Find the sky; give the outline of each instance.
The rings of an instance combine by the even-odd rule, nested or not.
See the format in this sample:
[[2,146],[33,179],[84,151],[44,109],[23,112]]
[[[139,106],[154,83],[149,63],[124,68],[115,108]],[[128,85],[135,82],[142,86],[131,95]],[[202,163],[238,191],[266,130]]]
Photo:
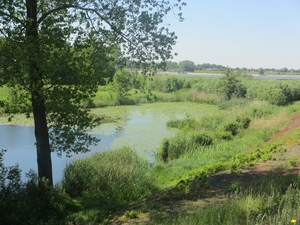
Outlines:
[[177,43],[173,48],[173,52],[179,54],[171,61],[178,62],[185,60],[190,60],[197,64],[208,63],[217,64],[234,68],[238,67],[255,68],[271,68],[280,69],[285,67],[289,69],[300,69],[300,0],[184,0],[188,5],[182,9],[185,20],[181,23],[170,13],[165,19],[165,23],[171,25],[168,27],[178,35]]

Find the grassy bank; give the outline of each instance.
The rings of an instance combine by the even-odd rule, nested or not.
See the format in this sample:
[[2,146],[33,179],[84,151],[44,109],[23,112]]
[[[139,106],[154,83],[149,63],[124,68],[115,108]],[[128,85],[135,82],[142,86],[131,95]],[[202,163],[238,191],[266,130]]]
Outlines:
[[[49,224],[90,224],[108,223],[107,217],[112,222],[126,217],[127,221],[157,210],[150,218],[150,224],[274,224],[289,224],[291,219],[298,217],[299,202],[292,199],[298,191],[298,176],[274,177],[270,176],[244,186],[238,183],[230,186],[230,200],[212,201],[208,204],[199,201],[197,207],[177,212],[173,215],[167,214],[167,209],[155,201],[130,211],[130,207],[146,198],[153,198],[161,193],[172,202],[176,201],[177,197],[183,194],[209,188],[208,178],[215,173],[228,169],[232,174],[241,172],[244,166],[250,167],[265,160],[272,160],[272,153],[282,151],[280,146],[287,142],[298,144],[298,132],[292,133],[285,139],[276,140],[276,143],[269,143],[271,137],[284,127],[300,109],[300,103],[295,101],[299,96],[296,88],[297,84],[286,81],[278,82],[259,81],[246,78],[235,83],[236,87],[245,87],[248,93],[243,97],[236,97],[240,93],[234,92],[228,98],[226,89],[219,90],[220,85],[227,85],[227,81],[201,78],[188,79],[160,77],[152,80],[151,98],[143,93],[130,90],[122,101],[105,87],[101,87],[89,106],[93,108],[91,112],[96,116],[108,115],[113,120],[126,120],[126,114],[130,106],[122,106],[121,102],[130,105],[149,103],[157,106],[157,117],[162,111],[178,109],[178,101],[190,101],[194,103],[186,103],[187,107],[193,107],[197,110],[187,114],[182,118],[175,117],[168,122],[169,127],[178,130],[177,135],[166,139],[162,142],[158,152],[156,165],[149,168],[146,160],[130,148],[124,148],[114,151],[96,154],[91,157],[74,161],[65,168],[63,182],[55,188],[54,199],[50,198],[53,193],[49,194],[52,217],[44,216]],[[10,192],[6,199],[14,199],[16,204],[23,205],[30,203],[28,210],[34,210],[35,205],[26,198],[26,193],[32,194],[37,189],[36,182],[30,181],[34,188],[28,191],[28,184],[15,185],[19,181],[6,184],[16,192],[22,194],[20,199]],[[47,206],[37,204],[40,211],[48,210]],[[6,180],[10,180],[9,174],[5,174]],[[2,191],[7,190],[4,181]],[[21,218],[27,218],[27,212]],[[159,101],[169,103],[154,103]],[[168,190],[175,190],[174,194]],[[59,217],[54,216],[59,212]],[[1,173],[7,173],[6,169]]]
[[[82,205],[89,195],[96,196],[107,203],[105,207],[97,205],[82,213],[74,212],[71,217],[83,221],[83,217],[95,211],[104,213],[108,211],[107,206],[116,204],[114,209],[117,211],[137,201],[173,187],[178,187],[180,192],[186,192],[193,191],[197,187],[207,188],[207,178],[216,172],[228,169],[238,173],[243,166],[252,166],[264,160],[271,159],[271,152],[280,150],[280,148],[267,147],[263,150],[256,151],[248,158],[242,155],[250,149],[258,149],[286,124],[294,113],[300,109],[299,103],[285,107],[271,106],[264,102],[249,102],[242,107],[238,104],[232,103],[232,107],[222,110],[216,108],[207,115],[197,119],[189,117],[181,120],[171,121],[172,126],[178,126],[180,131],[178,135],[168,140],[172,151],[182,151],[177,157],[170,157],[165,163],[160,157],[157,165],[146,171],[139,169],[130,163],[122,163],[117,166],[113,162],[127,162],[115,152],[110,152],[112,158],[106,161],[104,154],[86,159],[87,165],[99,165],[98,173],[93,169],[94,173],[92,181],[85,180],[76,184],[82,187],[87,186],[83,193],[79,198]],[[242,192],[238,192],[238,200],[229,206],[217,204],[212,207],[196,209],[193,215],[183,213],[171,218],[157,216],[161,224],[186,224],[186,220],[195,225],[200,217],[204,217],[203,224],[213,224],[215,220],[215,213],[220,212],[220,218],[226,224],[230,224],[236,221],[251,221],[255,217],[260,217],[256,212],[262,212],[260,207],[265,207],[264,202],[270,193],[263,189],[259,190],[258,198],[254,199],[257,194],[252,192],[252,185]],[[243,128],[239,127],[236,133],[229,138],[224,133],[225,125],[246,114],[252,121]],[[125,200],[121,206],[116,199],[121,194],[105,194],[107,190],[113,190],[130,196],[133,190],[136,197],[132,201]],[[208,145],[200,145],[196,143],[192,143],[198,132],[210,135],[212,142]],[[137,211],[127,212],[123,216],[130,219],[151,210],[146,207]],[[89,168],[90,166],[79,165],[79,161],[71,165],[75,168],[72,174],[82,173],[82,168]],[[254,203],[258,201],[257,205],[252,205],[249,209],[245,208],[239,209],[240,205],[253,198]],[[123,181],[116,177],[125,177],[129,174],[136,174],[138,181],[128,177]],[[103,188],[95,181],[99,179],[110,187]],[[284,186],[279,198],[284,198],[288,187]],[[120,174],[121,171],[128,171],[127,175],[118,176],[110,173]],[[227,138],[225,139],[212,135],[220,133]],[[139,184],[139,189],[131,188],[134,184]],[[90,216],[90,220],[86,218],[85,222],[94,221]],[[249,213],[249,218],[245,217],[244,213]],[[80,176],[85,178],[86,171]],[[110,181],[105,181],[104,177],[108,177]],[[274,186],[274,192],[280,187]],[[109,200],[104,200],[105,196],[109,196]],[[77,177],[74,181],[81,181]],[[120,199],[126,199],[123,195]],[[127,167],[131,168],[129,173]],[[104,158],[100,163],[100,158]],[[105,171],[110,171],[107,175]],[[99,169],[103,167],[108,169]]]

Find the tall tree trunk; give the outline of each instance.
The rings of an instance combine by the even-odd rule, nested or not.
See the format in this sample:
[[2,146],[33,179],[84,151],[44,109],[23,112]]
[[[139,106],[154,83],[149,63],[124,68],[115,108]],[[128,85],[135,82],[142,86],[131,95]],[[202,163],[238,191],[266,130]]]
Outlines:
[[28,47],[28,52],[29,72],[30,80],[31,100],[33,112],[35,131],[37,153],[38,175],[39,179],[45,178],[49,181],[49,185],[53,186],[51,154],[46,115],[46,109],[45,104],[44,97],[42,93],[43,84],[42,79],[42,75],[40,72],[38,64],[39,56],[38,24],[37,23],[37,0],[26,0],[27,14],[26,34]]
[[52,170],[51,153],[49,141],[49,137],[47,124],[45,108],[45,104],[43,98],[38,91],[34,91],[33,93],[32,91],[32,103],[34,122],[37,153],[38,175],[39,179],[46,178],[49,182],[49,186],[53,186]]

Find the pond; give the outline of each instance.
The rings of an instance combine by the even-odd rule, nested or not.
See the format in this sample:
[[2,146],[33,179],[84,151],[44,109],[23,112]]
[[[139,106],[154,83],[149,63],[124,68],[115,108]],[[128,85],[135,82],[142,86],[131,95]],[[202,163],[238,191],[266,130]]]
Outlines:
[[[163,139],[175,135],[177,130],[167,128],[166,122],[172,119],[180,119],[184,118],[188,115],[195,118],[199,118],[210,111],[212,106],[204,106],[194,103],[183,103],[156,103],[137,106],[120,106],[95,109],[91,112],[100,115],[108,115],[120,119],[115,123],[103,124],[91,132],[93,136],[101,139],[97,146],[91,146],[91,152],[84,154],[73,155],[70,159],[64,155],[60,158],[54,153],[52,153],[53,178],[55,182],[59,182],[62,177],[63,170],[68,163],[75,159],[89,156],[95,152],[102,151],[113,150],[125,146],[131,147],[141,155],[147,158],[149,163],[155,162],[155,155],[160,144]],[[0,149],[8,149],[4,156],[4,164],[11,167],[17,163],[21,169],[23,180],[25,180],[25,173],[32,169],[37,171],[34,132],[33,126],[7,125],[0,125]],[[30,124],[30,122],[25,122],[25,124]]]

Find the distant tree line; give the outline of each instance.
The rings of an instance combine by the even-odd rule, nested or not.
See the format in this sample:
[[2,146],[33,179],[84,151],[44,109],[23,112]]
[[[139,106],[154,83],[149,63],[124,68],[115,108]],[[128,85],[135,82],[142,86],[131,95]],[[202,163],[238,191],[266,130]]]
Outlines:
[[[178,62],[180,63],[169,61],[166,62],[166,69],[167,71],[186,72],[194,72],[197,70],[203,70],[207,71],[208,70],[212,70],[219,71],[225,68],[225,66],[221,65],[207,63],[199,64],[195,64],[193,61],[189,60],[186,60],[182,61]],[[268,68],[256,68],[258,69],[252,68],[238,67],[234,70],[240,71],[257,73],[261,75],[262,75],[269,72],[272,73],[279,73],[277,74],[284,73],[300,73],[300,69],[296,70],[297,69],[280,68],[282,69]]]
[[166,64],[166,70],[170,71],[187,72],[193,72],[196,70],[220,70],[225,67],[221,65],[219,65],[206,63],[200,64],[196,64],[192,61],[188,60],[185,60],[178,63],[177,62],[167,61]]

